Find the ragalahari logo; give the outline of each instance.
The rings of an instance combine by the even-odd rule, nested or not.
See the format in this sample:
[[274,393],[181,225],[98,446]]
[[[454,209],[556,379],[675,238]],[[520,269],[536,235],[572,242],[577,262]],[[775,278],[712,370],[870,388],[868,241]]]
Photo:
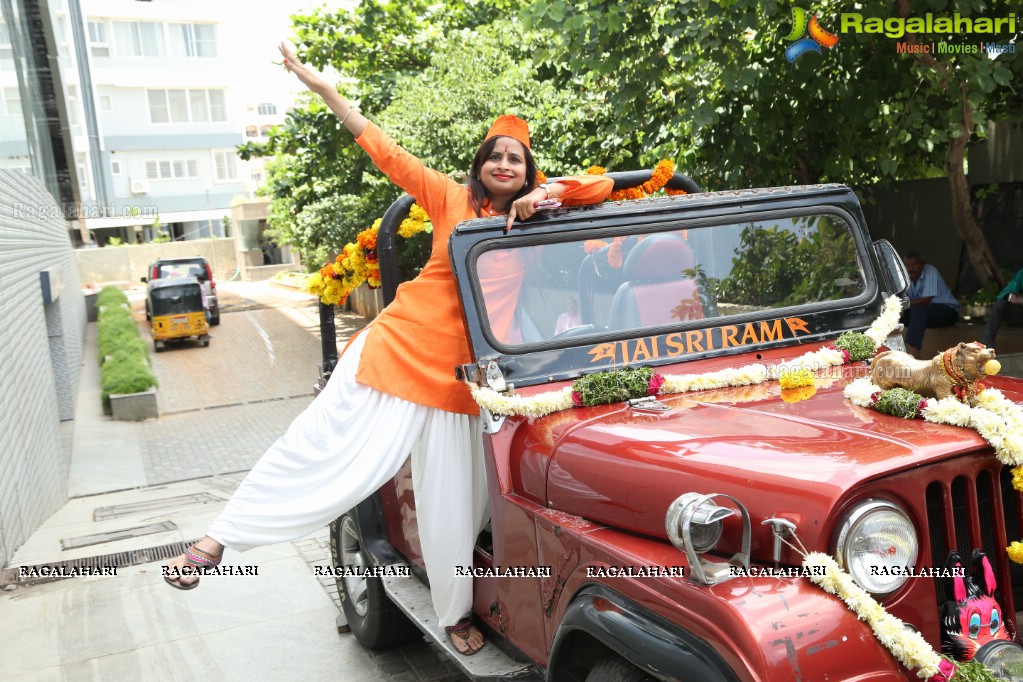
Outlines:
[[[792,8],[793,26],[791,31],[785,40],[795,41],[785,49],[785,55],[788,62],[792,63],[805,54],[812,52],[822,54],[820,47],[829,49],[835,46],[839,39],[837,35],[822,28],[818,21],[817,15],[813,15],[808,21],[806,10],[798,7]],[[809,37],[804,36],[809,32]]]

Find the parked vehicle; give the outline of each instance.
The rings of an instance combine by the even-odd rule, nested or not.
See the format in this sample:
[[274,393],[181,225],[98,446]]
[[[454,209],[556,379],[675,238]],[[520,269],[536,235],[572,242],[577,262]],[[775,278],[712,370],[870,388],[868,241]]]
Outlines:
[[191,338],[195,339],[204,347],[209,346],[210,338],[203,302],[202,285],[195,277],[177,277],[153,280],[148,283],[146,305],[150,315],[151,332],[156,352],[161,352],[166,346],[167,341]]
[[[206,305],[210,314],[209,325],[220,325],[220,312],[217,298],[216,285],[210,265],[206,258],[198,256],[174,258],[161,258],[150,263],[147,272],[147,276],[142,278],[143,283],[163,278],[194,277],[201,283]],[[147,320],[151,317],[151,312],[147,304],[146,311]]]
[[[857,584],[940,652],[942,607],[953,592],[943,577],[909,577],[908,572],[944,566],[953,550],[967,558],[978,547],[990,558],[1005,622],[1014,638],[1017,604],[1023,605],[1023,567],[1009,562],[1004,547],[1023,533],[1023,504],[989,445],[973,430],[890,416],[849,403],[842,388],[871,371],[866,362],[853,362],[817,374],[814,386],[790,396],[774,380],[563,410],[538,417],[506,416],[482,408],[492,518],[475,551],[474,615],[489,643],[471,658],[458,655],[435,623],[419,549],[410,464],[372,497],[331,524],[332,559],[338,567],[410,567],[413,576],[348,574],[337,579],[350,629],[364,646],[383,649],[425,632],[473,679],[774,681],[811,680],[916,680],[845,604],[799,574],[803,556],[792,547],[797,536],[807,551],[834,555]],[[905,298],[909,278],[890,243],[871,240],[855,194],[842,185],[702,193],[549,212],[504,233],[505,218],[474,219],[457,227],[449,244],[474,362],[458,370],[468,384],[524,399],[564,389],[580,377],[623,368],[651,368],[661,375],[694,375],[782,363],[833,343],[842,332],[867,330],[893,296]],[[496,333],[504,313],[481,285],[494,261],[519,263],[524,272],[513,334]],[[994,668],[1023,660],[1019,646],[1002,641],[1009,649],[981,647],[976,658]],[[386,287],[393,232],[403,213],[397,209],[377,238]],[[1023,400],[1023,381],[995,376],[988,382],[1014,401]],[[902,348],[897,332],[884,345]]]

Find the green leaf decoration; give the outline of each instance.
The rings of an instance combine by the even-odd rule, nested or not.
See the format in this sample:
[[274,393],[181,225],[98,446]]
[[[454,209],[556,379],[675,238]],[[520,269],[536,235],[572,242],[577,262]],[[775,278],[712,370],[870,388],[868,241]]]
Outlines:
[[881,392],[876,403],[875,407],[879,412],[907,419],[913,419],[918,415],[920,402],[924,399],[921,395],[903,388],[895,388]]
[[863,334],[858,332],[845,332],[835,342],[835,347],[840,350],[846,350],[849,354],[851,362],[866,360],[874,356],[877,350],[877,346],[870,338]]
[[573,383],[573,391],[578,393],[583,406],[591,406],[603,404],[609,404],[647,396],[649,392],[649,383],[655,372],[650,368],[625,369],[597,373],[580,378]]

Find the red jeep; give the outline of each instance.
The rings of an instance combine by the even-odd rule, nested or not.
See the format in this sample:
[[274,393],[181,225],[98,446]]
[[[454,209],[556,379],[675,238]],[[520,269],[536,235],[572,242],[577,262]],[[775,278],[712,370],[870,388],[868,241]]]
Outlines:
[[[807,551],[829,554],[886,609],[941,651],[941,609],[954,590],[944,577],[910,577],[978,548],[990,559],[1010,639],[1015,639],[1016,601],[1023,603],[1023,567],[1009,562],[1004,547],[1023,534],[1021,499],[988,444],[972,430],[888,416],[845,400],[842,388],[870,371],[866,361],[833,366],[800,391],[783,390],[775,380],[555,411],[542,417],[504,416],[482,408],[492,521],[476,545],[474,614],[488,635],[488,647],[472,658],[456,654],[434,621],[420,554],[409,468],[330,527],[336,566],[410,567],[413,577],[345,577],[338,580],[350,629],[365,646],[382,649],[422,632],[434,638],[473,679],[774,681],[915,679],[840,599],[826,593],[801,573],[802,556],[781,538],[798,538]],[[842,185],[691,194],[548,212],[503,234],[504,218],[472,220],[457,227],[449,244],[475,363],[457,369],[466,382],[533,405],[588,375],[625,368],[650,368],[663,375],[740,371],[755,364],[775,365],[832,344],[842,332],[865,330],[882,312],[886,298],[904,295],[908,281],[901,261],[887,241],[871,241],[855,194]],[[521,342],[496,337],[479,280],[486,276],[488,258],[508,251],[527,268],[516,315]],[[384,280],[393,292],[392,234],[412,199],[405,197],[388,214],[378,240]],[[1015,680],[1023,653],[1013,642],[981,648],[977,659]],[[996,376],[990,383],[1016,402],[1023,396],[1021,382]],[[643,179],[624,173],[615,184],[634,185]],[[671,185],[695,189],[678,175]],[[902,347],[897,333],[885,345]]]

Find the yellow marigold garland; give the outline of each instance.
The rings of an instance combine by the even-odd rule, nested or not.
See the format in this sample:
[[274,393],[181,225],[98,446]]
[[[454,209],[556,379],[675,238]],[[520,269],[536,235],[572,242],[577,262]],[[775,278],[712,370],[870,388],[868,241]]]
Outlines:
[[[307,290],[318,296],[325,305],[342,305],[353,291],[365,282],[372,288],[377,288],[381,285],[379,265],[376,249],[378,231],[382,220],[377,219],[371,227],[359,233],[354,243],[347,243],[337,255],[334,261],[325,265],[307,280]],[[413,204],[408,215],[399,226],[398,235],[408,238],[426,230],[427,213],[417,204]]]

